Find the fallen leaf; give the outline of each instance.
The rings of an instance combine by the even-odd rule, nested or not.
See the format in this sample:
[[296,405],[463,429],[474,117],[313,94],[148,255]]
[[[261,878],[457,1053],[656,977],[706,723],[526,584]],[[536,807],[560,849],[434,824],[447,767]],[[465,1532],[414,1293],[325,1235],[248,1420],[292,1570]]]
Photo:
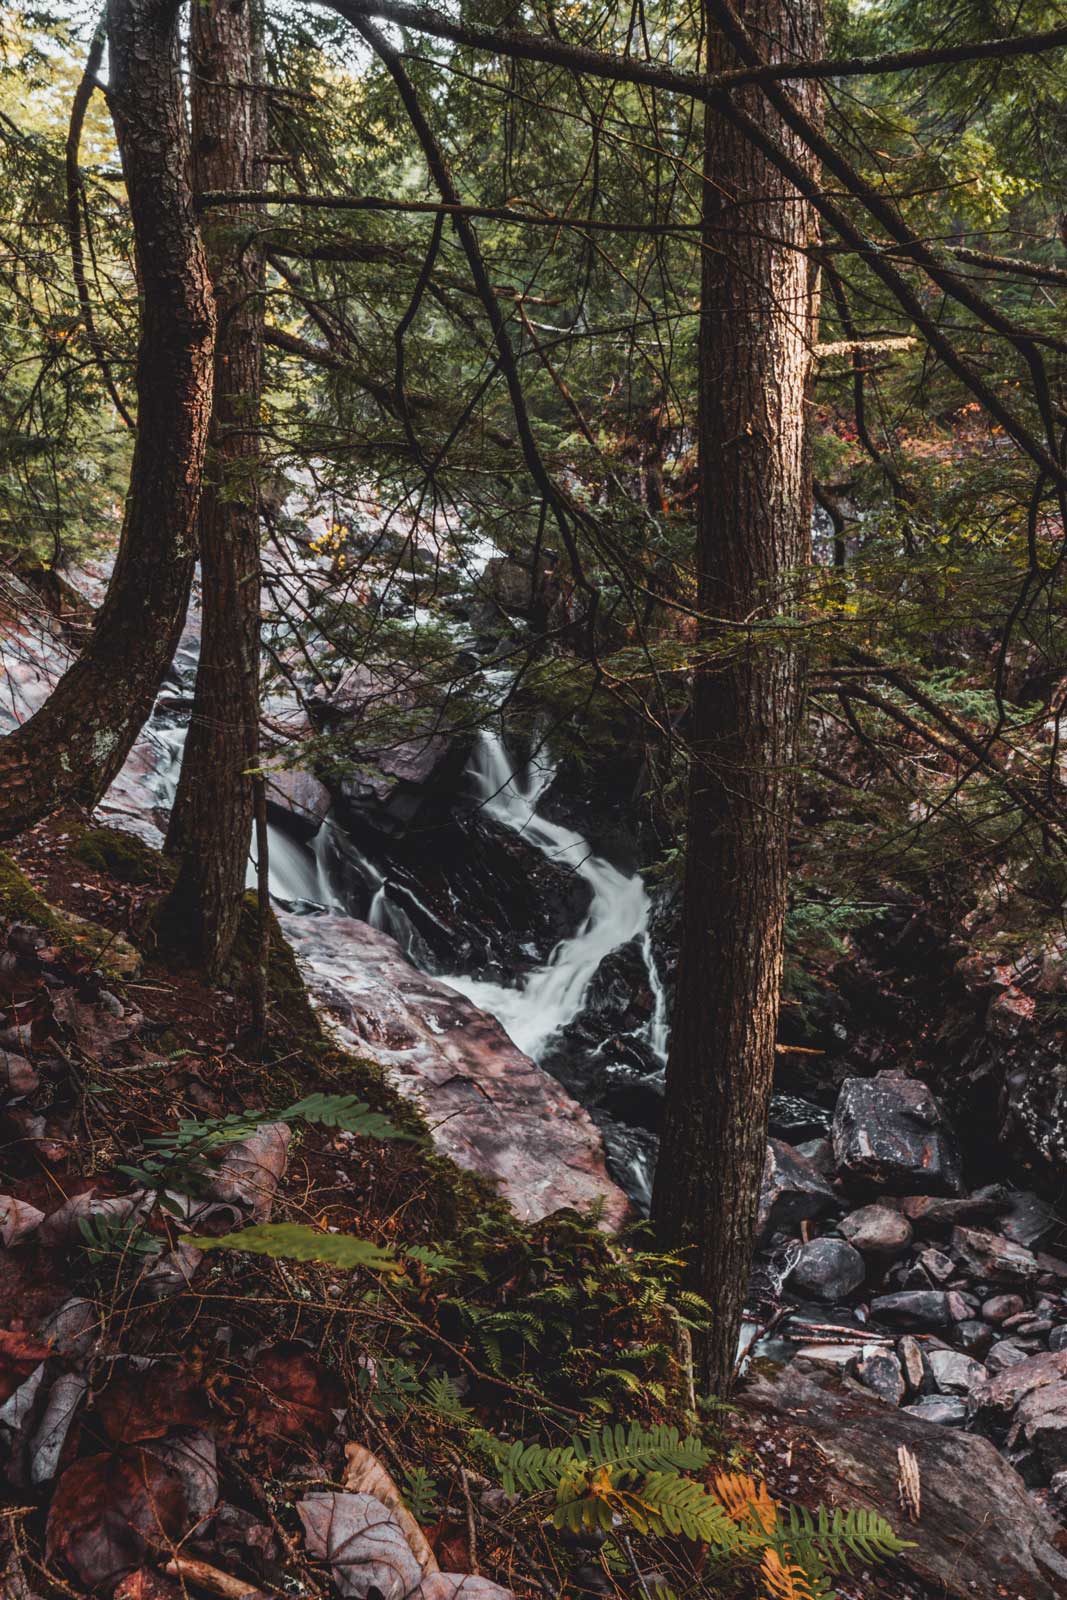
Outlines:
[[30,1473],[32,1484],[39,1485],[51,1480],[56,1474],[64,1446],[76,1412],[88,1388],[88,1379],[79,1373],[62,1373],[57,1377],[50,1390],[44,1413],[30,1443]]
[[342,1482],[346,1491],[372,1495],[393,1512],[424,1575],[438,1569],[438,1562],[420,1526],[408,1508],[392,1477],[373,1453],[357,1443],[350,1443],[345,1447],[346,1467]]
[[275,1192],[286,1168],[292,1130],[284,1123],[265,1123],[246,1138],[232,1145],[220,1164],[207,1192],[214,1199],[226,1202],[236,1202],[249,1206],[254,1220],[261,1222],[269,1219]]
[[60,1563],[87,1588],[110,1583],[143,1564],[149,1553],[168,1549],[187,1532],[190,1520],[183,1487],[177,1475],[142,1449],[137,1447],[81,1458],[66,1469],[58,1481],[49,1512],[46,1533],[46,1555],[50,1564]]
[[402,1600],[419,1588],[423,1573],[394,1515],[373,1495],[358,1493],[324,1493],[307,1497],[297,1505],[311,1555],[328,1562],[334,1583],[343,1596],[366,1600],[375,1589],[383,1600]]

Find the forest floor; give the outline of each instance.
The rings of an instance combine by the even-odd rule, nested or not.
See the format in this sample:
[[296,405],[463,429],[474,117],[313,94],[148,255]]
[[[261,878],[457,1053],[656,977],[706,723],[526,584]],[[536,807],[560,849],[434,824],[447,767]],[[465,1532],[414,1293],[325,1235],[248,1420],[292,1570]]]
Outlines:
[[[357,1537],[344,1523],[362,1445],[393,1475],[440,1568],[425,1600],[477,1593],[482,1578],[523,1595],[651,1597],[655,1591],[762,1594],[752,1560],[718,1565],[711,1545],[602,1527],[556,1530],[550,1476],[507,1493],[500,1452],[517,1439],[552,1447],[616,1420],[690,1428],[684,1330],[693,1310],[677,1286],[677,1265],[653,1253],[641,1228],[613,1238],[569,1210],[523,1228],[483,1183],[434,1153],[420,1118],[371,1065],[343,1053],[323,1034],[281,938],[272,952],[268,1039],[253,1048],[246,991],[209,987],[153,947],[150,912],[168,878],[165,859],[126,836],[78,822],[49,822],[22,838],[0,865],[0,1054],[7,1080],[0,1164],[0,1421],[8,1448],[0,1540],[0,1592],[13,1600],[115,1594],[122,1600],[366,1594]],[[724,1471],[764,1477],[780,1502],[815,1506],[827,1483],[820,1450],[800,1425],[741,1411],[707,1417],[701,1483]],[[314,1228],[323,1241],[354,1235],[396,1256],[383,1271],[188,1246],[185,1233],[219,1234],[270,1218]],[[392,1124],[387,1138],[280,1112],[312,1095],[354,1096]],[[861,1559],[836,1592],[923,1600],[929,1592],[900,1565],[872,1572]],[[386,1600],[412,1591],[402,1574],[375,1571]]]

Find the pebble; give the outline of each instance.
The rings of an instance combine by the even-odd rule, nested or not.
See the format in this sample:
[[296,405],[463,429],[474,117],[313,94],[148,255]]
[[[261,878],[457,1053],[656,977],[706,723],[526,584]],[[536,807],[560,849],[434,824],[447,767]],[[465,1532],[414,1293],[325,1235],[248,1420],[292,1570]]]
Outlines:
[[909,1221],[897,1210],[885,1205],[873,1204],[861,1208],[845,1217],[839,1225],[839,1231],[854,1248],[865,1254],[891,1256],[899,1254],[908,1248],[913,1238],[913,1230]]
[[982,1315],[987,1322],[996,1326],[1002,1326],[1011,1318],[1025,1312],[1025,1303],[1019,1295],[1011,1294],[999,1294],[986,1301],[981,1307]]
[[935,1382],[942,1393],[967,1395],[987,1377],[985,1366],[961,1351],[945,1349],[933,1349],[928,1354],[929,1365]]
[[986,1355],[985,1362],[988,1371],[995,1374],[1017,1365],[1027,1360],[1027,1354],[1011,1341],[1002,1340],[994,1344]]
[[953,1396],[931,1395],[902,1408],[903,1413],[924,1421],[950,1427],[963,1427],[967,1419],[967,1410],[965,1402],[961,1399]]

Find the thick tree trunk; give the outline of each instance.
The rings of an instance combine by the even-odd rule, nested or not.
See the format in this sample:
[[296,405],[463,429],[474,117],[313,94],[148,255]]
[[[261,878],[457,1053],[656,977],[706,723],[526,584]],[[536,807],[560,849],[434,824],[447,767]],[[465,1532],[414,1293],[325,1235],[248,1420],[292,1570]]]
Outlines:
[[[253,772],[258,756],[260,608],[259,434],[263,329],[263,254],[255,240],[255,213],[232,208],[212,210],[205,226],[205,240],[219,314],[212,426],[200,512],[203,632],[192,718],[166,848],[182,862],[170,909],[169,925],[210,973],[221,976],[231,955],[244,889],[253,818]],[[263,185],[266,121],[258,21],[253,0],[206,0],[193,6],[191,38],[195,190],[250,191]]]
[[[817,295],[806,249],[815,236],[812,210],[744,137],[709,106],[706,117],[702,305],[699,332],[700,440],[703,490],[697,548],[704,651],[694,685],[682,952],[667,1075],[667,1104],[652,1210],[659,1234],[671,1247],[689,1247],[693,1282],[713,1307],[712,1326],[700,1354],[701,1377],[712,1392],[727,1393],[732,1378],[752,1246],[773,1069],[787,889],[787,858],[803,688],[801,663],[785,632],[768,635],[767,621],[788,610],[797,575],[810,560],[811,484],[804,414]],[[744,20],[774,60],[816,56],[821,46],[820,0],[748,0]],[[755,88],[740,91],[745,106],[810,168],[811,161]],[[709,14],[710,72],[737,65]]]
[[138,424],[120,548],[111,582],[88,643],[39,712],[0,743],[0,837],[10,836],[67,803],[95,804],[115,777],[147,716],[174,651],[184,616],[195,555],[195,523],[210,410],[215,319],[209,280],[193,209],[189,178],[189,139],[184,114],[176,0],[110,0],[107,16],[112,108],[133,224],[141,299],[141,330],[137,370]]

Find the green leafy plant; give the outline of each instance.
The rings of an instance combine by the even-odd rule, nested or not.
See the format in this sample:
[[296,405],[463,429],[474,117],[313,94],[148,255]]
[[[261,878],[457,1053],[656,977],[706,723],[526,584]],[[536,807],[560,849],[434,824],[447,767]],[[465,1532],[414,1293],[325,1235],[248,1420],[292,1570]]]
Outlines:
[[391,1249],[352,1235],[328,1233],[304,1224],[282,1222],[255,1225],[221,1236],[189,1236],[188,1242],[202,1250],[232,1249],[269,1258],[317,1262],[344,1270],[359,1268],[386,1273],[397,1273],[403,1270],[402,1264]]

